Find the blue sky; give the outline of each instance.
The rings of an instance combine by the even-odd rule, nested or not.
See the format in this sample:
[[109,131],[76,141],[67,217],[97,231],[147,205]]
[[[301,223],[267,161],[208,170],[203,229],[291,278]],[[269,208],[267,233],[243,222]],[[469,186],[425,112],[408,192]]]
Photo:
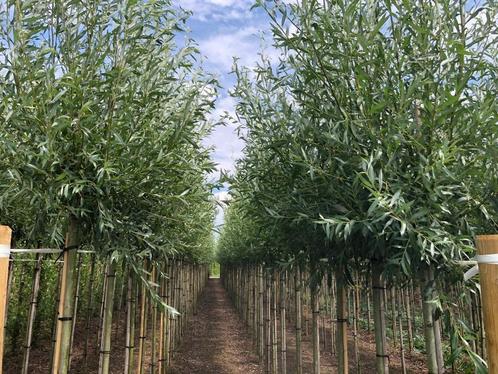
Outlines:
[[[269,34],[269,19],[261,9],[250,10],[254,0],[175,0],[176,4],[193,13],[188,22],[191,37],[197,42],[201,53],[205,58],[203,65],[207,71],[217,76],[222,87],[216,104],[216,108],[212,115],[212,120],[217,121],[225,112],[233,116],[234,112],[235,101],[229,96],[229,90],[235,85],[235,77],[231,74],[233,58],[237,57],[241,65],[250,67],[255,65],[261,51],[270,57],[276,55],[276,51],[271,47],[271,38]],[[207,144],[214,146],[213,158],[218,165],[218,169],[233,173],[235,160],[241,157],[244,144],[237,136],[235,123],[225,126],[218,126],[210,137],[206,140]],[[215,226],[223,224],[223,210],[218,206]],[[228,193],[223,189],[214,193],[217,199]],[[261,41],[264,33],[266,42]]]
[[[248,66],[254,66],[259,57],[258,53],[263,49],[267,55],[272,55],[276,52],[271,46],[271,39],[268,33],[269,29],[269,22],[268,18],[261,9],[250,10],[254,0],[175,0],[176,4],[187,10],[194,12],[187,23],[191,31],[190,36],[198,43],[201,54],[205,57],[203,64],[207,71],[216,75],[222,87],[212,118],[215,122],[224,112],[233,113],[235,103],[228,93],[235,83],[234,77],[230,72],[232,68],[233,57],[238,57],[241,65]],[[242,141],[237,137],[235,124],[230,126],[218,126],[206,143],[215,147],[213,157],[219,168],[231,172],[234,168],[234,161],[241,156],[243,145]],[[265,44],[261,38],[262,32],[267,34],[266,39],[270,41]]]

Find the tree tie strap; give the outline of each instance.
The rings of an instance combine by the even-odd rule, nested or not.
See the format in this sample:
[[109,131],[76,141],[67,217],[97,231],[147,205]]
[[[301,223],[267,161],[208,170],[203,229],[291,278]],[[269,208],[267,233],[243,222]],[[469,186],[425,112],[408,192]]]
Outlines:
[[130,346],[125,345],[126,350],[127,349],[132,349],[136,347],[134,345]]
[[56,259],[55,262],[58,262],[61,258],[65,252],[72,250],[75,250],[79,248],[79,245],[72,245],[70,246],[64,246],[62,249],[62,251]]
[[384,355],[376,354],[376,357],[385,358],[389,359],[390,356],[388,355]]
[[109,350],[100,350],[100,352],[99,350],[100,354],[106,355],[110,355],[111,351]]
[[64,322],[68,321],[72,321],[73,319],[72,315],[71,317],[59,317],[58,320]]
[[[485,255],[477,255],[475,258],[478,264],[498,265],[498,254],[489,254]],[[466,272],[465,271],[464,277],[464,281],[467,281],[472,278],[478,274],[479,274],[479,266],[475,265]]]

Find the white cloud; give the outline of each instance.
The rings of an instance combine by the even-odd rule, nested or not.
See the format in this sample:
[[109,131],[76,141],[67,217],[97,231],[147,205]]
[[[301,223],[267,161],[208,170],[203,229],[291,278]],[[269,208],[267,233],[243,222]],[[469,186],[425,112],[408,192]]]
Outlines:
[[225,30],[199,42],[201,53],[207,57],[208,62],[216,66],[222,74],[226,74],[231,70],[233,63],[233,58],[237,57],[241,65],[246,66],[254,66],[259,59],[259,52],[263,49],[263,53],[273,59],[278,56],[278,52],[272,47],[263,48],[261,37],[261,28],[254,25],[235,30]]
[[176,0],[176,4],[187,10],[192,11],[192,17],[197,20],[203,21],[224,20],[226,21],[252,17],[252,13],[250,12],[250,8],[253,3],[253,0]]
[[[216,127],[212,134],[203,141],[208,146],[212,146],[216,149],[213,154],[214,159],[217,164],[217,175],[222,170],[230,173],[234,171],[235,165],[235,161],[242,156],[242,150],[244,146],[244,142],[239,138],[237,133],[236,124],[225,121],[230,123]],[[223,116],[227,115],[234,119],[235,115],[235,108],[236,102],[232,97],[227,96],[217,100],[216,108],[211,115],[211,121],[215,122],[219,122]]]

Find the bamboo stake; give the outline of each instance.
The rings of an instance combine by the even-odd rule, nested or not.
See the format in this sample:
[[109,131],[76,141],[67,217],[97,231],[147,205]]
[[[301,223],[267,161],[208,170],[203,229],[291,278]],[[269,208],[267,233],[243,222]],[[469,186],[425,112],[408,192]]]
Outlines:
[[[155,369],[157,365],[157,360],[156,353],[157,355],[156,343],[157,337],[156,333],[157,323],[157,307],[156,303],[151,301],[152,314],[151,329],[151,372],[155,374]],[[152,279],[152,283],[155,284],[157,276],[157,270],[155,265],[153,265],[151,277]]]
[[[479,264],[482,302],[484,321],[484,327],[485,331],[489,373],[498,373],[498,315],[495,310],[498,303],[498,268],[497,261],[489,261],[485,263],[485,257],[478,257]],[[491,255],[498,256],[498,235],[483,235],[477,237],[477,251],[479,256],[487,256]]]
[[403,335],[403,331],[402,314],[403,316],[401,305],[402,307],[402,302],[403,296],[402,289],[399,289],[397,294],[398,312],[399,331],[400,343],[400,353],[401,357],[402,373],[406,374],[405,350],[404,345]]
[[354,316],[353,321],[353,328],[354,348],[354,352],[356,367],[356,371],[358,374],[361,372],[360,355],[358,343],[358,327],[360,303],[360,295],[359,284],[355,283],[353,291],[353,312]]
[[265,272],[265,277],[264,281],[265,285],[264,298],[264,331],[265,353],[265,374],[269,374],[271,369],[271,361],[272,357],[271,352],[271,332],[270,317],[271,313],[270,308],[271,303],[270,298],[271,293],[270,286],[270,281],[268,273],[268,269]]
[[434,292],[434,270],[431,265],[424,273],[425,283],[423,297],[423,309],[422,307],[424,322],[424,332],[426,351],[427,366],[430,374],[435,374],[439,372],[436,348],[436,340],[434,326],[434,308],[433,304]]
[[286,293],[286,272],[282,271],[280,275],[280,329],[281,349],[280,354],[281,352],[281,374],[286,374],[287,370],[286,353],[287,355],[286,330],[286,299],[285,301]]
[[[76,279],[76,287],[75,291],[74,304],[72,316],[71,336],[70,345],[70,351],[72,352],[74,337],[76,326],[76,321],[77,315],[80,296],[80,289],[81,271],[82,259],[82,255],[80,252],[78,255],[78,259]],[[69,367],[71,364],[71,356],[70,354],[69,363]]]
[[302,348],[302,298],[301,289],[302,285],[301,278],[301,272],[299,266],[297,266],[295,276],[295,299],[296,319],[295,323],[296,339],[296,374],[303,374]]
[[110,367],[111,340],[112,332],[112,322],[114,306],[115,286],[115,280],[116,276],[115,271],[115,264],[110,257],[109,261],[107,277],[107,284],[104,305],[104,310],[102,326],[102,333],[99,356],[100,356],[99,363],[99,374],[108,374]]
[[65,374],[69,372],[70,344],[71,338],[75,288],[74,279],[74,274],[76,266],[78,239],[78,224],[75,217],[70,217],[68,231],[66,237],[65,249],[63,253],[64,262],[62,271],[61,288],[58,315],[56,338],[56,342],[54,352],[54,361],[53,374]]
[[405,288],[407,289],[402,290],[404,297],[404,302],[405,306],[407,323],[408,335],[408,344],[409,352],[412,352],[413,348],[413,336],[412,317],[411,304],[410,299],[410,295],[409,288]]
[[6,320],[7,300],[8,295],[9,261],[11,244],[12,234],[12,230],[7,226],[0,225],[0,374],[3,370],[3,364],[4,340]]
[[262,266],[258,266],[258,327],[259,325],[258,332],[258,353],[261,362],[264,358],[264,285],[263,270]]
[[313,374],[320,374],[320,352],[319,329],[319,317],[320,313],[319,298],[319,287],[317,286],[311,290],[312,317],[312,336],[313,342],[312,346],[313,350]]
[[36,262],[34,270],[32,286],[32,293],[30,303],[30,307],[27,328],[25,341],[23,363],[22,370],[22,374],[27,374],[29,366],[29,359],[32,341],[33,327],[35,320],[38,301],[38,296],[40,287],[41,265],[42,254],[36,254]]
[[50,367],[50,372],[53,372],[55,362],[54,361],[54,355],[56,343],[56,337],[58,318],[58,308],[60,301],[61,288],[62,280],[62,275],[61,266],[57,263],[57,271],[58,269],[57,278],[57,282],[56,293],[57,297],[53,313],[52,325],[51,330],[51,345],[50,360],[51,358]]
[[84,367],[88,372],[88,344],[90,328],[90,320],[93,315],[94,309],[93,302],[94,300],[93,295],[94,291],[93,289],[95,274],[95,254],[92,254],[90,262],[90,272],[88,285],[87,292],[87,305],[86,310],[85,333],[84,358]]
[[278,374],[278,354],[277,331],[277,283],[275,277],[275,273],[276,272],[272,271],[271,280],[271,290],[270,288],[272,302],[271,307],[271,320],[272,326],[271,325],[272,360],[272,374]]
[[389,373],[389,358],[387,354],[386,330],[385,309],[385,282],[382,276],[382,271],[381,264],[374,262],[372,268],[372,284],[374,324],[376,347],[376,369],[378,374],[385,374]]
[[127,314],[126,331],[125,354],[125,363],[124,374],[130,374],[133,367],[134,355],[135,349],[134,345],[135,341],[135,329],[136,295],[135,283],[132,274],[128,275],[127,298]]
[[145,284],[142,284],[141,293],[141,306],[140,310],[139,345],[138,357],[137,368],[137,374],[143,374],[144,370],[144,366],[145,344],[146,335],[147,309],[147,301],[146,292],[147,292]]
[[337,317],[337,339],[336,337],[338,360],[338,374],[345,374],[349,373],[348,347],[347,328],[347,295],[346,286],[343,274],[339,272],[336,278],[336,289],[337,295],[336,299]]

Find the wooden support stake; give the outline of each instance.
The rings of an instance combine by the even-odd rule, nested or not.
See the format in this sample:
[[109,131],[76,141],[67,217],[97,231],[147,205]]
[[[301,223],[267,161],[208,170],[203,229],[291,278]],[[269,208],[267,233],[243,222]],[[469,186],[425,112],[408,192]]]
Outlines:
[[11,242],[12,230],[7,226],[0,225],[0,230],[0,373],[3,373],[3,362],[4,340],[4,336],[6,320],[5,320],[7,305],[8,273],[9,275],[9,262]]
[[[486,261],[488,263],[484,263],[484,259],[478,257],[480,276],[480,281],[484,319],[484,326],[486,338],[489,373],[498,373],[498,315],[495,310],[498,300],[498,263],[490,263],[495,261]],[[479,256],[484,256],[493,255],[498,256],[498,235],[483,235],[477,237],[477,251]]]

